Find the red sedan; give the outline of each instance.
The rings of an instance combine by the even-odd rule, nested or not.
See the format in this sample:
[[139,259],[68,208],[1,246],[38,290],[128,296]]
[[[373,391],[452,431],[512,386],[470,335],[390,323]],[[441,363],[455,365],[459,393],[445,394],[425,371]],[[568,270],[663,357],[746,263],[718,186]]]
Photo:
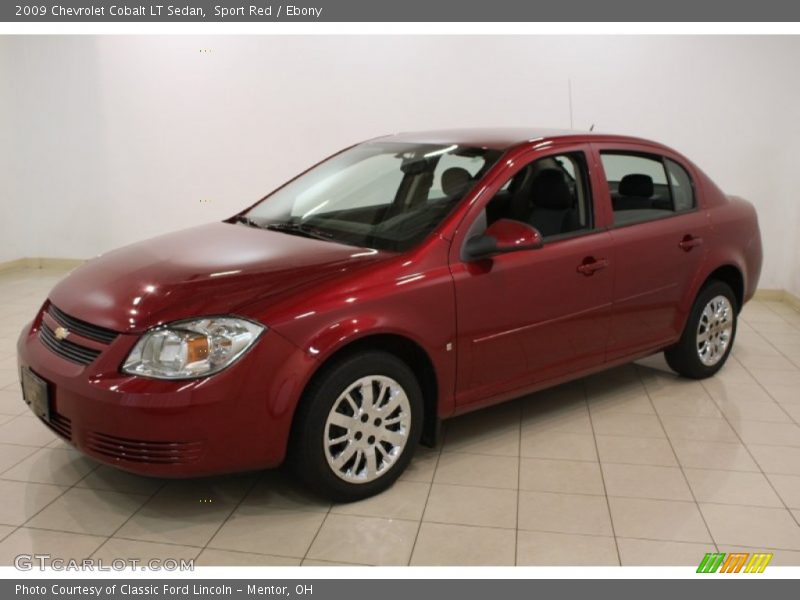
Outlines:
[[735,339],[737,313],[754,294],[763,258],[756,212],[747,201],[726,195],[691,161],[661,144],[623,136],[537,130],[467,130],[405,134],[375,139],[340,151],[228,221],[188,229],[112,251],[81,266],[56,286],[17,344],[24,398],[42,421],[88,456],[137,473],[174,477],[273,467],[289,459],[301,479],[318,492],[341,502],[366,497],[389,487],[408,464],[418,443],[435,444],[441,420],[662,351],[672,369],[691,379],[711,376],[724,365]]

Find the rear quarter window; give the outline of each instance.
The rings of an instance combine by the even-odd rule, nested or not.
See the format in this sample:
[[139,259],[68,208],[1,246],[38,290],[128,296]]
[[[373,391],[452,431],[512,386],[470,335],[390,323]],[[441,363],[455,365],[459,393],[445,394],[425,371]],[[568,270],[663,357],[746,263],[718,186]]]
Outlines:
[[669,159],[665,159],[665,164],[669,177],[675,211],[678,212],[694,209],[696,205],[693,182],[687,171],[679,164]]

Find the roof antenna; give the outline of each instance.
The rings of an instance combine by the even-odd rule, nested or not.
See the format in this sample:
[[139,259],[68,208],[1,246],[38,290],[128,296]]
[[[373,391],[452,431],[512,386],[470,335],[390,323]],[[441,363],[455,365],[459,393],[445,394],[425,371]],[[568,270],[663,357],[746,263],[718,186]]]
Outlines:
[[590,127],[589,131],[592,132],[594,128],[595,124],[593,123]]

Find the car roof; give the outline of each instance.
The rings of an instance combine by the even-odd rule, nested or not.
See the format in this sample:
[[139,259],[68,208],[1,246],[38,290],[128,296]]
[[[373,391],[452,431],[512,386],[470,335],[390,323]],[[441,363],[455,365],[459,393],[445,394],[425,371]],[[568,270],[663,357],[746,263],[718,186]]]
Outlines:
[[415,143],[445,145],[449,144],[503,150],[526,143],[553,141],[572,141],[576,142],[599,141],[625,142],[661,146],[655,142],[635,137],[576,130],[521,127],[505,127],[501,128],[474,128],[405,132],[380,137],[369,141]]

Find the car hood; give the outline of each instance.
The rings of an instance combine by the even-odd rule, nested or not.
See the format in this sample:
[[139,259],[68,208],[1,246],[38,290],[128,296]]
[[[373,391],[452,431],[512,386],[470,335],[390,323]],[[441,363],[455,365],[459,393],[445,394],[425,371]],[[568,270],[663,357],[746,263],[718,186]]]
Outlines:
[[387,253],[228,223],[214,223],[161,236],[115,250],[89,261],[72,272],[51,291],[49,300],[62,311],[77,319],[120,332],[136,332],[175,320],[207,315],[229,314],[256,301],[300,287],[323,278],[346,273],[391,255]]

